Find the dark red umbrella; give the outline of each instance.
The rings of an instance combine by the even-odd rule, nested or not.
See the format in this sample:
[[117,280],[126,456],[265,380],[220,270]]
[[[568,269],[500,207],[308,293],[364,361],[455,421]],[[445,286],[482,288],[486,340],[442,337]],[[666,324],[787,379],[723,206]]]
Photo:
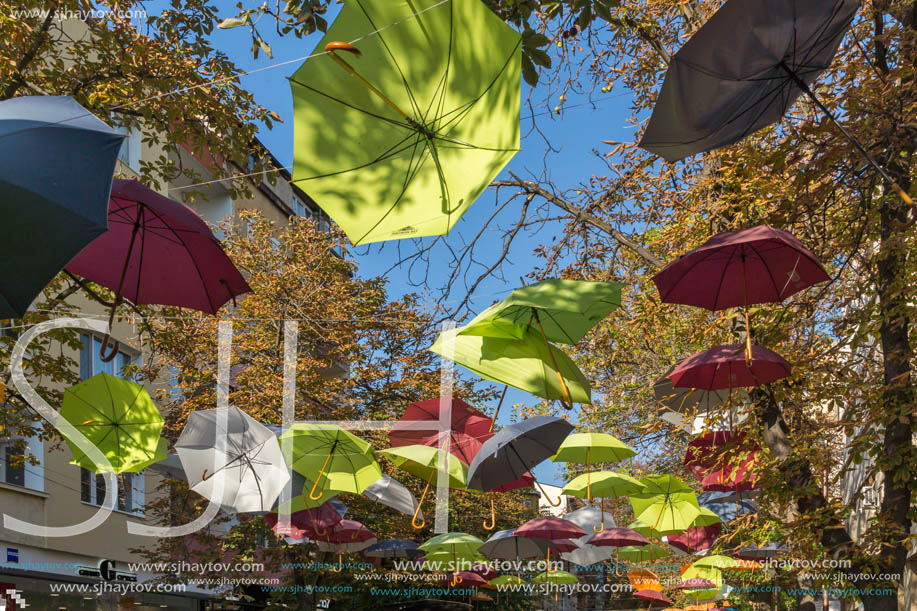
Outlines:
[[587,542],[591,545],[603,547],[603,546],[612,547],[639,546],[649,545],[650,541],[642,534],[634,530],[627,528],[617,527],[604,530],[603,532],[593,535]]
[[681,590],[693,590],[697,589],[699,590],[716,588],[717,586],[714,582],[700,578],[693,578],[681,582],[680,584],[676,586],[676,589]]
[[288,527],[280,526],[278,513],[269,513],[265,515],[265,520],[275,532],[298,539],[309,537],[313,534],[320,535],[328,529],[341,522],[343,518],[330,501],[319,506],[291,513]]
[[711,549],[722,530],[722,523],[717,523],[707,526],[700,526],[692,527],[677,535],[669,535],[666,539],[668,544],[681,550],[687,553],[692,553]]
[[439,420],[442,401],[449,401],[451,405],[451,421],[450,452],[466,464],[470,464],[483,443],[494,435],[490,430],[491,420],[481,412],[473,408],[458,397],[446,397],[421,401],[409,404],[400,420],[389,433],[390,442],[393,447],[418,444],[436,447],[440,445],[439,431],[428,429],[423,430],[413,429],[405,422],[416,421],[435,422]]
[[475,573],[482,577],[487,583],[500,575],[498,572],[491,567],[485,564],[481,563],[476,563],[471,572]]
[[[575,523],[561,518],[533,518],[515,530],[513,536],[552,541],[565,540],[574,540],[586,536],[586,532]],[[552,547],[549,545],[546,556],[546,571],[550,571],[550,556]]]
[[709,390],[759,386],[789,376],[791,372],[791,365],[777,353],[756,345],[751,345],[751,359],[746,361],[742,345],[720,345],[705,351],[694,354],[683,361],[673,370],[669,377],[675,387],[698,388]]
[[555,553],[568,553],[579,549],[579,546],[572,541],[564,539],[554,541],[550,541],[549,544],[550,550]]
[[683,464],[700,480],[705,491],[718,491],[722,492],[751,490],[757,487],[757,477],[755,472],[760,463],[759,458],[760,449],[756,443],[747,440],[745,433],[734,433],[727,431],[716,431],[699,436],[688,444]]
[[[488,581],[483,577],[477,573],[470,571],[465,571],[457,573],[455,581],[465,587],[487,585]],[[446,580],[449,576],[447,575],[442,578]]]
[[492,492],[506,492],[522,488],[529,488],[535,485],[535,479],[529,471],[524,474],[518,479],[507,483],[493,489]]
[[186,307],[213,314],[226,302],[251,290],[239,271],[233,264],[206,223],[190,208],[155,192],[136,181],[114,180],[112,188],[108,213],[108,230],[82,250],[66,267],[67,271],[109,288],[116,294],[111,321],[118,305],[125,299],[135,304],[153,304]]
[[653,590],[646,589],[635,592],[634,596],[651,602],[651,606],[655,605],[664,606],[671,605],[672,603],[670,599],[660,592]]
[[323,535],[313,531],[307,537],[314,541],[338,544],[344,544],[364,542],[376,538],[375,534],[361,523],[357,521],[344,519],[325,530]]

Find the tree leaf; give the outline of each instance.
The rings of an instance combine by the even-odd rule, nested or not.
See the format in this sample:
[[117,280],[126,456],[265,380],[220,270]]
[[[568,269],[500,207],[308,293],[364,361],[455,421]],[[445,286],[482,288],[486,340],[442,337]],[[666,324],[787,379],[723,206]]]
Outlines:
[[522,74],[527,84],[528,84],[534,88],[537,84],[539,77],[538,71],[530,58],[527,54],[522,54]]
[[223,29],[229,29],[245,25],[247,21],[247,18],[230,17],[224,20],[218,24],[218,28]]

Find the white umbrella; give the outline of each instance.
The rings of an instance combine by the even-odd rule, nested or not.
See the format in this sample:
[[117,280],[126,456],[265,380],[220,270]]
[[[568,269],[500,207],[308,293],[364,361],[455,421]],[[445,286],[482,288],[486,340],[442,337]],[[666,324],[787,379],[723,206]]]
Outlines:
[[[587,535],[574,541],[579,547],[575,551],[560,554],[562,558],[577,565],[586,566],[598,564],[613,557],[615,552],[613,547],[597,546],[586,543],[594,534],[593,527],[598,527],[602,522],[602,513],[600,509],[588,506],[564,515],[563,519],[573,522],[586,531]],[[615,528],[615,523],[612,514],[604,512],[605,528]]]
[[[384,473],[382,477],[365,489],[362,494],[369,499],[392,508],[406,515],[413,515],[417,507],[417,500],[409,490],[399,482]],[[423,514],[418,512],[418,520],[423,521]]]
[[[224,408],[192,412],[175,447],[188,479],[191,489],[212,501],[240,512],[260,512],[269,510],[289,480],[289,471],[283,459],[278,441],[272,432],[235,406]],[[227,410],[224,416],[227,420],[225,451],[219,451],[216,444],[217,428],[217,415],[222,410]],[[222,491],[217,499],[217,491]]]

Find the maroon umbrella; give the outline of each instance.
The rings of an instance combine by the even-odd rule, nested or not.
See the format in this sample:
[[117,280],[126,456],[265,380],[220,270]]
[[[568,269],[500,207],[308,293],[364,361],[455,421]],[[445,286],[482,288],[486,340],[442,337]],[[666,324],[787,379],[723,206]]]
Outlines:
[[358,521],[344,519],[326,529],[322,535],[317,532],[310,533],[308,538],[314,541],[337,544],[360,543],[376,538],[375,534]]
[[155,192],[136,181],[114,180],[112,188],[108,213],[108,230],[82,250],[66,267],[67,271],[114,290],[116,297],[110,320],[114,318],[116,307],[125,299],[135,304],[153,304],[185,307],[213,314],[227,301],[251,290],[205,222],[190,208]]
[[499,576],[499,573],[491,567],[485,564],[481,563],[476,563],[471,572],[475,573],[482,577],[487,583]]
[[705,491],[718,491],[723,492],[752,490],[756,488],[757,482],[756,470],[760,463],[759,458],[760,449],[756,443],[747,440],[745,432],[734,433],[727,431],[716,431],[699,436],[688,444],[683,464],[700,480]]
[[650,541],[642,534],[634,530],[627,528],[617,527],[604,530],[603,532],[594,535],[586,542],[595,546],[617,547],[634,546],[642,546],[649,545]]
[[711,549],[722,530],[722,523],[717,523],[707,526],[700,526],[692,527],[677,535],[669,535],[666,539],[668,544],[681,550],[687,553],[692,553]]
[[530,472],[527,472],[518,479],[507,483],[493,489],[492,492],[506,492],[522,488],[529,488],[534,486],[536,480],[531,474]]
[[442,401],[451,402],[450,445],[450,452],[466,464],[470,464],[483,443],[494,435],[490,430],[491,420],[481,412],[473,408],[458,397],[445,397],[426,400],[409,404],[400,420],[389,433],[390,442],[393,447],[419,444],[438,448],[440,444],[440,434],[438,430],[428,429],[414,429],[405,422],[420,421],[435,423],[439,420]]
[[672,603],[670,599],[660,592],[647,589],[635,592],[634,596],[650,602],[652,607],[653,605],[664,606],[671,605]]
[[564,539],[554,541],[550,541],[549,544],[550,550],[555,553],[568,553],[579,549],[579,546],[572,541]]
[[[747,305],[779,302],[810,286],[830,279],[819,260],[790,233],[762,225],[748,229],[718,234],[700,246],[678,258],[652,277],[663,302],[698,306],[714,311],[734,307],[745,307],[746,330],[749,330]],[[750,334],[747,333],[746,358],[752,360]]]
[[676,589],[681,590],[692,590],[697,589],[699,590],[716,588],[717,586],[714,582],[700,578],[693,578],[681,582],[680,584],[676,586]]
[[334,507],[330,501],[319,506],[295,512],[290,515],[289,527],[280,526],[278,513],[269,513],[265,515],[265,520],[275,532],[298,539],[309,538],[314,534],[318,536],[325,532],[329,528],[334,526],[341,522],[343,518]]
[[[560,518],[552,517],[548,518],[533,518],[515,530],[513,536],[552,541],[576,539],[586,536],[586,532],[573,522]],[[546,558],[546,571],[550,572],[550,562],[551,546],[548,546]]]
[[[457,573],[455,581],[465,587],[487,585],[488,581],[483,577],[477,573],[470,571],[465,571]],[[447,575],[443,578],[449,577]]]
[[705,351],[694,354],[683,361],[673,370],[669,377],[675,387],[690,388],[699,388],[711,390],[758,386],[790,376],[791,365],[779,355],[772,351],[756,345],[751,345],[751,359],[746,361],[742,345],[720,345]]

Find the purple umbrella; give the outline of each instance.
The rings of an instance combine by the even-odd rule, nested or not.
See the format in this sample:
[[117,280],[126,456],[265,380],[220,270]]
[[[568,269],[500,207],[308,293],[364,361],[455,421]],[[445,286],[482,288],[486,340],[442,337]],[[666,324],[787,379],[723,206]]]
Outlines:
[[[205,222],[190,208],[161,195],[135,181],[114,180],[107,214],[109,229],[83,250],[67,266],[65,270],[113,290],[116,296],[110,319],[110,324],[118,306],[125,299],[135,304],[153,304],[186,307],[213,314],[227,301],[251,290]],[[112,358],[117,351],[115,347],[107,358]],[[107,336],[102,348],[104,353],[108,340]]]

